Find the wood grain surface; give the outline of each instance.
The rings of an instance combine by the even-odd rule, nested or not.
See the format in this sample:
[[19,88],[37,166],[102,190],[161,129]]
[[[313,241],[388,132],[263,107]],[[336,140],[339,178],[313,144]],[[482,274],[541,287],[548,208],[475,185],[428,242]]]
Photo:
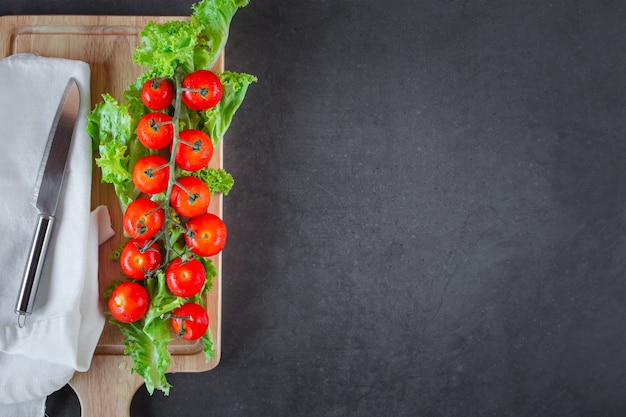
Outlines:
[[[185,18],[181,17],[119,16],[45,16],[32,15],[28,16],[0,16],[0,58],[19,53],[32,53],[49,57],[58,57],[86,61],[91,67],[91,109],[100,99],[102,93],[109,93],[121,102],[123,90],[144,70],[132,62],[131,56],[139,42],[138,35],[144,25],[150,21],[161,22]],[[84,373],[76,373],[70,383],[80,399],[83,417],[122,417],[130,415],[130,402],[136,390],[143,382],[141,378],[131,373],[132,359],[124,354],[121,334],[117,328],[107,324],[100,339],[89,371]],[[216,356],[206,363],[201,342],[176,341],[171,345],[172,361],[169,372],[198,372],[212,370],[220,360],[221,344],[221,254],[212,258],[219,272],[206,299],[207,308],[211,321],[210,326],[214,339]],[[101,293],[111,282],[120,277],[119,264],[109,259],[109,255],[124,239],[121,226],[121,211],[112,187],[107,184],[101,184],[99,169],[94,166],[92,188],[92,208],[103,204],[108,207],[116,235],[100,247],[99,260],[99,281]],[[222,195],[215,195],[208,210],[222,217]],[[210,167],[222,168],[222,145],[216,146]],[[214,69],[219,72],[224,70],[223,54]]]

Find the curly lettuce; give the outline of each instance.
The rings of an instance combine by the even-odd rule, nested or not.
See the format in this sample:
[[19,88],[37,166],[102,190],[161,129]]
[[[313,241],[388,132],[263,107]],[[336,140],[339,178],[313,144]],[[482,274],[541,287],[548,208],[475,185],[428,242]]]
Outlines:
[[226,197],[234,185],[234,180],[231,174],[225,170],[207,167],[198,171],[192,172],[191,175],[202,179],[208,186],[212,194],[213,193],[221,193]]
[[127,105],[118,103],[114,98],[107,94],[102,94],[103,101],[97,104],[88,117],[87,130],[93,141],[93,149],[98,151],[99,156],[95,160],[96,164],[101,170],[101,181],[113,185],[123,211],[139,194],[132,181],[132,167],[137,160],[147,154],[146,149],[139,142],[131,127],[133,123]]
[[172,77],[179,66],[186,72],[191,72],[200,68],[212,68],[216,63],[226,44],[232,19],[238,9],[247,5],[250,0],[204,0],[191,6],[193,11],[190,19],[181,21],[174,21],[161,24],[150,22],[145,26],[140,34],[141,42],[132,59],[139,65],[150,67],[145,79],[152,77]]
[[173,21],[160,24],[149,22],[140,33],[141,43],[133,56],[133,60],[140,65],[152,67],[144,77],[157,77],[168,78],[173,76],[177,68],[182,67],[186,72],[194,69],[194,58],[199,36],[202,30],[200,26],[194,24],[190,21]]

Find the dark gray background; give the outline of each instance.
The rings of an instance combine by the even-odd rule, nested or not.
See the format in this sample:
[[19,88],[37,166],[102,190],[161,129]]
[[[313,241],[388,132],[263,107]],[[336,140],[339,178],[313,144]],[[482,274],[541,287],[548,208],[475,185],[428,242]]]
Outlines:
[[[255,0],[235,16],[227,52],[227,69],[258,75],[225,141],[225,164],[237,183],[225,202],[225,220],[229,226],[229,244],[224,253],[222,360],[216,369],[205,374],[173,374],[170,398],[138,390],[131,407],[133,417],[200,416],[623,416],[626,412],[625,282],[626,88],[626,15],[623,1],[357,0],[335,1]],[[0,3],[0,13],[188,15],[191,1],[109,1],[25,0]],[[69,387],[49,397],[49,417],[78,416],[78,404]]]

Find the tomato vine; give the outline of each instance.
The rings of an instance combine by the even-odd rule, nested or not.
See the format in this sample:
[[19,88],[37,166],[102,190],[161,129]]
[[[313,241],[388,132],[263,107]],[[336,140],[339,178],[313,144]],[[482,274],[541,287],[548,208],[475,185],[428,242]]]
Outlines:
[[[172,203],[173,193],[189,193],[190,206],[197,200],[186,176],[200,179],[211,193],[227,195],[233,184],[232,176],[222,169],[209,168],[205,160],[190,165],[177,163],[177,158],[195,158],[202,141],[194,137],[188,140],[187,134],[199,132],[207,138],[212,150],[223,138],[251,83],[258,81],[252,75],[227,71],[216,73],[212,71],[222,52],[227,38],[230,22],[237,9],[246,5],[249,0],[202,0],[193,6],[191,19],[157,24],[150,21],[140,33],[141,42],[132,59],[148,70],[124,91],[125,103],[119,103],[108,94],[104,94],[89,116],[87,129],[97,151],[96,164],[101,170],[103,182],[112,183],[123,213],[132,219],[128,228],[131,239],[116,254],[117,259],[125,258],[124,274],[130,281],[146,289],[149,297],[149,308],[140,315],[123,316],[126,299],[132,305],[132,291],[120,292],[120,298],[110,303],[123,320],[118,320],[112,309],[110,322],[118,327],[122,333],[126,353],[133,357],[133,371],[142,376],[150,393],[156,388],[167,394],[170,386],[165,377],[170,361],[168,345],[172,340],[172,334],[188,339],[200,339],[207,361],[216,355],[207,318],[196,318],[197,307],[185,307],[192,313],[178,314],[180,307],[195,304],[205,311],[202,305],[217,271],[210,257],[222,251],[226,238],[226,225],[215,213],[178,210]],[[204,284],[199,292],[171,291],[165,276],[176,258],[185,269],[191,260],[199,260],[204,268]],[[142,210],[135,202],[142,199],[152,200],[158,206]],[[110,301],[120,283],[115,281],[104,295]],[[186,280],[190,271],[171,274],[171,279]],[[169,151],[164,163],[142,158],[164,155]],[[187,331],[186,322],[179,317],[191,317],[193,331]],[[133,171],[140,162],[148,168],[137,173]],[[155,268],[154,264],[157,252],[165,252]],[[156,183],[164,180],[164,171],[168,173],[165,188]],[[163,211],[162,221],[155,215]],[[146,181],[145,187],[134,182]],[[138,134],[137,128],[146,129]],[[170,87],[174,90],[172,99]]]

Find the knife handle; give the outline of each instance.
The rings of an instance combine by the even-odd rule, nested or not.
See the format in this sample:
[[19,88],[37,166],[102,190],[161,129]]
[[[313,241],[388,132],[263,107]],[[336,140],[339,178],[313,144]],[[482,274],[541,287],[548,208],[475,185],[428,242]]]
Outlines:
[[32,241],[15,309],[15,312],[19,315],[18,322],[19,326],[23,327],[26,317],[32,313],[34,303],[47,251],[54,222],[54,216],[45,214],[39,214],[37,225]]

